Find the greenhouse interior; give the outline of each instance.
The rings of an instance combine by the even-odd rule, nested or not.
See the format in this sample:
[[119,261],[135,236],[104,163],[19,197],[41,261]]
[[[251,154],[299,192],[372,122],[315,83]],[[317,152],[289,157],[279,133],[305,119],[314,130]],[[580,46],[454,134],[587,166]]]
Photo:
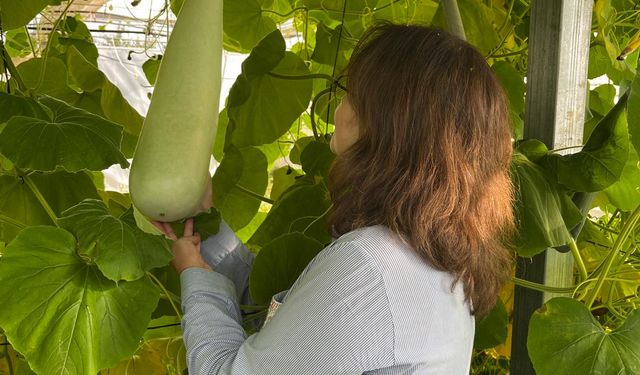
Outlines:
[[87,374],[96,375],[265,374],[640,375],[640,6],[638,0],[0,0],[0,375]]

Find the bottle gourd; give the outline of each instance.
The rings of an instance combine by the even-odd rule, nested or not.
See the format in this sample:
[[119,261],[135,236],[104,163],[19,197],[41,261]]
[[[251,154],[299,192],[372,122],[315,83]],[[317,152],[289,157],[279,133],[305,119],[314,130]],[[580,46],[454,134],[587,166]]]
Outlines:
[[134,153],[129,180],[131,198],[134,205],[142,214],[154,220],[169,222],[193,216],[199,207],[209,179],[209,162],[217,125],[221,80],[222,38],[222,0],[185,0],[161,62],[151,103]]

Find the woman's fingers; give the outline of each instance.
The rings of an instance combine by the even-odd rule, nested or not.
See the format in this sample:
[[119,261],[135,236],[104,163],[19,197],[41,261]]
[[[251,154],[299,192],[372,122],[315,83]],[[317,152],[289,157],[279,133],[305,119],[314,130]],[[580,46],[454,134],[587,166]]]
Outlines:
[[177,239],[177,237],[173,231],[169,223],[162,222],[164,223],[161,223],[163,227],[163,230],[167,237],[168,237],[174,241],[178,240]]
[[193,236],[193,218],[188,218],[185,223],[183,236]]
[[152,220],[151,223],[163,233],[165,233],[166,234],[163,226],[161,222],[155,221]]

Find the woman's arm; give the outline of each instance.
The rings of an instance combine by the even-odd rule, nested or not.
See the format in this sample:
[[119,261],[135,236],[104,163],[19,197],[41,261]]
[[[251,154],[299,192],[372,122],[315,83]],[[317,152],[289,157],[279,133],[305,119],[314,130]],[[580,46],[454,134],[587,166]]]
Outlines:
[[197,268],[187,268],[181,275],[183,306],[183,329],[190,374],[360,374],[371,369],[387,367],[394,364],[393,349],[393,324],[381,274],[369,258],[351,244],[343,243],[328,248],[318,255],[296,282],[273,318],[261,331],[247,338],[241,325],[234,285],[228,278],[219,273]]
[[255,256],[240,240],[226,222],[221,221],[218,233],[209,237],[201,243],[201,255],[205,262],[217,272],[225,276],[232,281],[235,287],[235,291],[240,304],[249,305],[253,304],[249,297],[248,286],[249,277]]

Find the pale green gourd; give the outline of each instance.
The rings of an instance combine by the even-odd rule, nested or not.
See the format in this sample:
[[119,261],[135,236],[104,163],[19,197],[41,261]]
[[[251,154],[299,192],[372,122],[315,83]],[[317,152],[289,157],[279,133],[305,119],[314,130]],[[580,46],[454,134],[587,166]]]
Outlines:
[[185,0],[177,20],[161,63],[149,110],[134,153],[129,180],[131,199],[140,212],[154,220],[169,222],[192,216],[199,207],[210,177],[208,167],[217,125],[221,81],[222,39],[222,8],[223,0]]

